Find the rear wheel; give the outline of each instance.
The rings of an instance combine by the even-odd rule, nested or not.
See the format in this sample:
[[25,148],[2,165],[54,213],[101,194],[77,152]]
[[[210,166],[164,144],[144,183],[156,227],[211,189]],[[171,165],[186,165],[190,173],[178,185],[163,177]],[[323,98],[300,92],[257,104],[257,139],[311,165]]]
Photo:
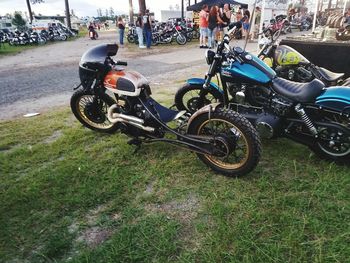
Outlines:
[[106,94],[104,94],[97,96],[89,92],[82,90],[78,90],[72,95],[70,103],[71,108],[73,113],[78,120],[86,127],[90,129],[102,132],[110,133],[116,131],[118,127],[117,125],[110,122],[107,117],[108,109],[111,105],[115,104],[114,100]]
[[205,96],[205,100],[201,104],[199,95],[201,90],[204,88],[199,85],[192,85],[187,83],[186,85],[179,89],[175,95],[175,104],[178,110],[185,110],[191,113],[193,113],[202,107],[209,104],[223,101],[223,97],[221,93],[213,88],[208,90],[206,95]]
[[316,153],[315,154],[324,159],[341,163],[349,163],[350,159],[350,133],[344,133],[344,131],[336,128],[337,127],[325,127],[319,129],[318,139],[316,143],[309,148]]
[[199,159],[215,171],[225,175],[235,177],[244,175],[252,171],[258,164],[261,154],[261,143],[257,132],[250,122],[241,115],[233,111],[220,108],[218,108],[210,114],[202,114],[196,117],[190,124],[188,131],[189,134],[213,138],[216,154],[214,155],[201,154],[197,153]]

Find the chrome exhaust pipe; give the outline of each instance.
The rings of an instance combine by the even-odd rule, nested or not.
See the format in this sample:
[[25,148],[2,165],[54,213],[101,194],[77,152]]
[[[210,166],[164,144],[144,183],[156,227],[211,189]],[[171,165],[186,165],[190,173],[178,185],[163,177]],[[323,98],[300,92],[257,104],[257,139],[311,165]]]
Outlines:
[[118,108],[118,105],[117,104],[113,104],[108,110],[108,116],[107,114],[108,120],[112,123],[119,123],[117,122],[126,123],[132,125],[136,127],[144,130],[150,132],[154,132],[155,130],[154,128],[146,126],[143,126],[144,122],[144,120],[136,117],[120,113],[113,113],[114,110]]

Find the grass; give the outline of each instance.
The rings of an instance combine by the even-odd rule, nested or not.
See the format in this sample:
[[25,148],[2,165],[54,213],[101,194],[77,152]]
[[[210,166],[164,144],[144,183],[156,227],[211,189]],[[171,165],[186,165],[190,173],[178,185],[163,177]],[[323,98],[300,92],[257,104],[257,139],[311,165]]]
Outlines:
[[0,122],[0,262],[262,262],[348,262],[350,255],[350,183],[349,168],[320,160],[305,147],[283,139],[264,142],[262,159],[256,170],[246,177],[235,179],[226,178],[207,169],[192,153],[164,144],[145,145],[136,154],[127,143],[127,138],[121,134],[108,135],[100,134],[84,128],[76,121],[69,110],[63,108],[32,118]]

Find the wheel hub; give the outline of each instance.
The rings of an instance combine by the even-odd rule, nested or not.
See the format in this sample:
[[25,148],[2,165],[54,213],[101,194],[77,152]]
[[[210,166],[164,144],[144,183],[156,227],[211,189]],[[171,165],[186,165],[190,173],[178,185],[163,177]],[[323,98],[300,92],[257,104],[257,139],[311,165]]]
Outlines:
[[327,128],[323,128],[319,133],[319,137],[322,141],[318,143],[321,149],[325,152],[332,155],[337,156],[344,156],[350,153],[350,138],[343,133],[334,129]]
[[213,146],[214,144],[214,149],[213,151],[215,156],[224,158],[227,157],[235,150],[236,142],[235,138],[230,137],[225,134],[220,134],[219,136],[215,136]]
[[92,121],[100,124],[105,122],[106,121],[106,117],[105,116],[101,110],[97,102],[89,102],[84,109],[84,113],[86,117],[87,117]]

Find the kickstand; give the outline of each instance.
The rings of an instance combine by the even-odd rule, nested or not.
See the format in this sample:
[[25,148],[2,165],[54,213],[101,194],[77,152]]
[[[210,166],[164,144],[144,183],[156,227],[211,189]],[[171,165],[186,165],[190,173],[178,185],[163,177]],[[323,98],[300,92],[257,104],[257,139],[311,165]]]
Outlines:
[[130,145],[134,145],[136,146],[134,150],[133,154],[135,154],[141,149],[141,145],[142,143],[138,138],[134,138],[130,140],[127,143]]

